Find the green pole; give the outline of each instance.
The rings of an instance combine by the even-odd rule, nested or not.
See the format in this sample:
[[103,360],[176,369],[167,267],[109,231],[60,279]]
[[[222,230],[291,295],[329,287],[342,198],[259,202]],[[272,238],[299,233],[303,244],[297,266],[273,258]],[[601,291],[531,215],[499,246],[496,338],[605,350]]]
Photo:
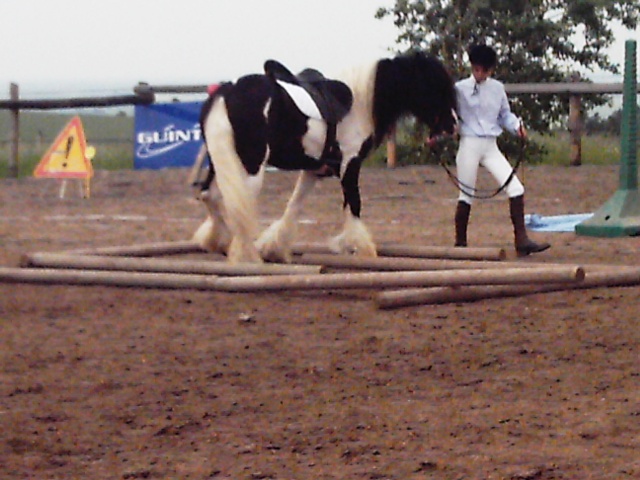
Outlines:
[[638,185],[637,156],[637,93],[636,80],[637,76],[636,65],[636,41],[628,40],[625,45],[625,69],[624,76],[625,80],[623,90],[623,107],[621,131],[621,155],[620,184],[621,188],[630,190],[637,189]]
[[637,122],[637,82],[636,59],[636,41],[628,40],[625,44],[625,62],[623,96],[623,107],[621,131],[621,148],[619,188],[609,200],[589,219],[575,226],[575,234],[602,237],[640,236],[640,197],[638,193],[637,144],[638,127]]

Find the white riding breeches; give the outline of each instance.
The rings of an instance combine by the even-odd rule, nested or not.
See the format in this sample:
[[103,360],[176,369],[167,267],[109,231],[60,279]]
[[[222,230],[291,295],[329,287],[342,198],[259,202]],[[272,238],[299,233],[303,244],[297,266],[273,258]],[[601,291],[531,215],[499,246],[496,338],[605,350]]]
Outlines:
[[[457,175],[461,188],[458,200],[464,201],[471,205],[473,201],[479,165],[485,167],[501,187],[511,175],[513,168],[499,149],[495,137],[482,137],[462,136],[456,158]],[[504,190],[508,197],[516,197],[524,194],[524,187],[515,174]]]

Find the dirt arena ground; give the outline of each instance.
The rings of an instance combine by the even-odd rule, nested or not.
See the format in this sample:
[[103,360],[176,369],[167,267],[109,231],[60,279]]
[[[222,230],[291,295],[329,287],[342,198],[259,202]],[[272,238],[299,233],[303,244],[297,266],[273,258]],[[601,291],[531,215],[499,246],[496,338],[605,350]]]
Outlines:
[[[372,291],[330,291],[251,294],[99,287],[0,284],[0,479],[485,479],[640,479],[640,330],[638,320],[640,287],[606,288],[548,293],[475,302],[377,310]],[[187,170],[96,173],[90,199],[81,199],[71,183],[63,200],[58,198],[60,181],[47,179],[0,180],[0,266],[16,266],[23,253],[189,239],[204,215],[186,184]],[[422,245],[451,246],[456,191],[438,166],[363,171],[363,216],[378,241]],[[592,212],[611,196],[618,186],[618,167],[526,167],[527,212],[548,215]],[[552,250],[521,261],[639,265],[640,239],[579,237],[571,233],[531,234],[552,243]],[[316,241],[336,233],[342,216],[338,182],[328,178],[313,193],[301,226],[301,240]],[[512,251],[507,202],[501,198],[480,202],[471,210],[470,241],[473,246],[500,246]],[[291,173],[268,173],[261,205],[265,225],[280,213],[296,178]]]

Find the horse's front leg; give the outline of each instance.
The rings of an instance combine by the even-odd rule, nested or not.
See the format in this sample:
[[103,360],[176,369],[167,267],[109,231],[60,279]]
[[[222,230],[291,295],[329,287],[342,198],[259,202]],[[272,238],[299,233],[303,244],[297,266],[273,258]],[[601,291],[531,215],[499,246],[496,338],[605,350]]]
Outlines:
[[270,261],[283,262],[291,263],[292,259],[292,249],[296,238],[297,232],[298,220],[301,214],[304,201],[315,185],[318,180],[318,176],[314,173],[306,171],[302,171],[297,180],[294,190],[280,219],[271,224],[261,235],[257,241],[256,246],[263,259]]
[[342,232],[331,240],[330,244],[330,248],[337,253],[346,253],[355,254],[368,257],[377,257],[377,248],[366,226],[360,217],[361,207],[361,200],[359,188],[359,178],[362,161],[360,158],[355,158],[350,161],[341,177],[341,182],[344,198],[344,202],[343,206],[345,218]]

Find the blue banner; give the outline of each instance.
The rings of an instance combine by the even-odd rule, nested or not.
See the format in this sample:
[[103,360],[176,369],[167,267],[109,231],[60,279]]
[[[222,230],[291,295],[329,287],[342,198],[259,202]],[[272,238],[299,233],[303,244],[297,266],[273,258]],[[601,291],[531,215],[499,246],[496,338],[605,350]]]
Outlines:
[[199,123],[199,118],[202,102],[176,102],[164,104],[153,104],[145,106],[135,105],[134,169],[157,169],[175,167],[189,167],[193,165],[202,144],[202,135]]

